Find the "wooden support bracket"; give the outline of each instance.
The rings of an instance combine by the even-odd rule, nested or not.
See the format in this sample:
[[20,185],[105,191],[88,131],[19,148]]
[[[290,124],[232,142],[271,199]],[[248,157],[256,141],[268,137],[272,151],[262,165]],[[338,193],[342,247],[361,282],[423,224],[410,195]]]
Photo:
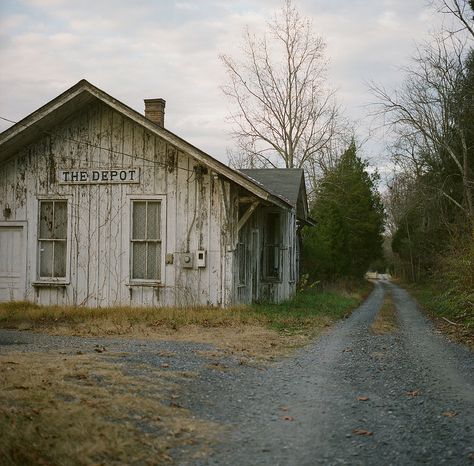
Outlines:
[[226,222],[229,223],[230,221],[230,208],[229,204],[230,202],[227,197],[226,192],[224,181],[223,178],[219,179],[220,183],[220,187],[223,200],[225,214]]
[[245,212],[242,217],[239,221],[237,225],[237,231],[240,231],[241,229],[245,224],[248,220],[259,204],[259,201],[254,201],[248,208]]

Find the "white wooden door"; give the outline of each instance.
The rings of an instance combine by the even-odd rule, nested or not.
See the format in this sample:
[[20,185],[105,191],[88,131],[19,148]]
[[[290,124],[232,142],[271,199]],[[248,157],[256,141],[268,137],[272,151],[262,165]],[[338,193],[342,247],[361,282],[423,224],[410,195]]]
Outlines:
[[25,299],[26,271],[26,229],[24,225],[6,225],[4,222],[0,227],[0,302],[4,301],[21,300]]

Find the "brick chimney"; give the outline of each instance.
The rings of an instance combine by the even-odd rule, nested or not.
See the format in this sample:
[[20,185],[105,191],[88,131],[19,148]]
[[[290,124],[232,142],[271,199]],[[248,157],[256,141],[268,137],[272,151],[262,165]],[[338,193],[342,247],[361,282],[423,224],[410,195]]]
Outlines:
[[145,107],[145,117],[161,127],[164,127],[164,123],[165,105],[166,103],[164,99],[160,98],[154,99],[144,99]]

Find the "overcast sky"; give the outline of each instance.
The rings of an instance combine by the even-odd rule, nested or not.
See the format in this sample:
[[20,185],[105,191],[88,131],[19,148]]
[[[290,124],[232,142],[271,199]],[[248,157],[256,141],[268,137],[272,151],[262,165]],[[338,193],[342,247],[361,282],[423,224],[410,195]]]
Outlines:
[[[143,99],[161,97],[167,101],[165,127],[222,161],[226,161],[226,148],[232,144],[228,134],[230,129],[225,120],[230,108],[220,89],[225,80],[224,71],[218,57],[222,52],[237,58],[243,30],[247,26],[257,33],[263,30],[266,22],[281,6],[281,0],[180,0],[137,0],[131,1],[109,0],[0,0],[0,116],[18,121],[83,78],[135,109],[143,113]],[[330,66],[330,84],[338,89],[338,98],[349,117],[360,120],[359,139],[367,137],[366,105],[372,101],[364,83],[374,80],[390,88],[402,79],[400,69],[414,52],[415,42],[424,40],[441,18],[428,5],[428,0],[295,0],[295,4],[303,15],[312,18],[314,31],[325,38]],[[383,141],[371,141],[364,147],[365,155],[375,161]],[[1,121],[0,130],[6,129],[10,124]]]

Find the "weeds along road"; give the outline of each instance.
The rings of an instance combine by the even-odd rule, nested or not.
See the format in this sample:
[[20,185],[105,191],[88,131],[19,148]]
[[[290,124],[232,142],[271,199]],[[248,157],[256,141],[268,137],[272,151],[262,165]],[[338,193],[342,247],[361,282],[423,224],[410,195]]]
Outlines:
[[[316,342],[300,351],[297,356],[280,362],[263,372],[244,376],[231,386],[210,387],[190,390],[206,398],[190,397],[189,401],[197,411],[212,411],[212,419],[233,423],[235,427],[211,457],[198,464],[261,465],[319,465],[347,464],[351,465],[474,464],[474,359],[471,351],[446,341],[420,313],[407,291],[387,282],[377,284],[369,299],[346,320]],[[378,335],[370,330],[387,292],[391,290],[396,307],[399,329],[390,334]]]
[[[103,394],[104,416],[114,415],[116,425],[134,427],[135,446],[154,464],[161,464],[156,452],[164,450],[166,461],[181,465],[351,465],[474,465],[474,360],[472,352],[446,340],[419,311],[415,303],[404,290],[388,282],[380,282],[363,305],[321,337],[292,356],[268,365],[241,364],[239,358],[220,352],[212,345],[186,342],[53,336],[40,333],[0,330],[0,353],[4,359],[2,376],[10,394],[18,392],[26,406],[25,413],[41,411],[30,400],[28,365],[43,356],[48,364],[70,365],[71,375],[68,368],[47,374],[58,393],[53,393],[55,406],[73,410],[85,389],[110,390],[112,399]],[[374,333],[372,326],[384,314],[379,312],[387,294],[391,294],[396,309],[394,330],[384,334]],[[118,370],[135,383],[126,386],[134,403],[127,407],[112,397],[123,392],[124,384],[94,372],[95,365]],[[145,464],[118,456],[112,443],[106,457],[115,459],[103,464]],[[177,435],[172,424],[167,431],[163,427],[179,419],[189,427]],[[43,464],[92,464],[75,456],[65,463],[48,461]],[[71,399],[61,394],[61,386],[79,390]],[[18,371],[25,374],[25,380],[7,382]],[[156,414],[164,405],[169,408],[156,423]],[[144,403],[152,412],[136,413]],[[64,437],[63,442],[77,442],[77,436]],[[160,448],[160,441],[169,439],[168,446]],[[91,423],[95,418],[95,411],[88,411]],[[129,441],[129,430],[121,434]],[[176,386],[165,388],[171,380]],[[13,413],[12,426],[18,421]],[[41,416],[34,414],[31,423]],[[195,374],[190,378],[179,374]]]

